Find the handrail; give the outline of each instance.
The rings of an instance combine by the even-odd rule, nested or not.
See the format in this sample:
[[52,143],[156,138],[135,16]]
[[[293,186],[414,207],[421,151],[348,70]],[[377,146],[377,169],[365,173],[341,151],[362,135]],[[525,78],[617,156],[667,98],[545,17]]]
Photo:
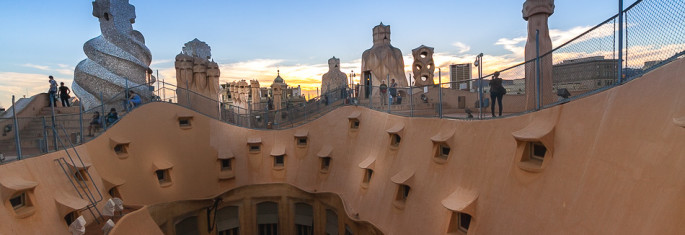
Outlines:
[[[401,105],[385,106],[378,107],[378,96],[368,98],[364,95],[367,90],[377,92],[378,87],[356,84],[351,87],[346,84],[340,89],[334,90],[308,100],[299,101],[294,103],[284,99],[280,109],[269,109],[266,101],[255,104],[249,103],[242,106],[220,101],[217,97],[208,97],[193,90],[159,80],[154,83],[139,84],[128,89],[137,89],[147,86],[156,85],[156,89],[151,92],[150,102],[171,102],[232,125],[253,129],[277,129],[292,128],[309,122],[330,111],[342,106],[361,106],[379,110],[397,115],[436,117],[429,109],[445,110],[441,101],[439,104],[426,102],[428,94],[434,97],[438,92],[434,89],[447,89],[446,85],[451,84],[453,89],[455,84],[474,83],[471,85],[487,86],[482,79],[489,78],[493,75],[488,73],[480,78],[453,82],[447,81],[429,85],[422,97],[416,95],[423,86],[396,87],[398,91],[403,90],[409,93],[409,101]],[[573,53],[593,53],[604,50],[615,50],[614,43],[616,27],[612,32],[608,26],[620,14],[615,14],[600,23],[547,52],[539,57],[562,55],[567,52],[564,48]],[[638,0],[622,11],[622,14],[634,14],[639,17],[634,19],[650,22],[650,10],[668,7],[673,10],[668,12],[677,18],[685,15],[683,3],[675,3],[664,0]],[[641,69],[626,74],[625,81],[629,81],[685,55],[685,48],[675,47],[670,51],[666,51],[652,57],[661,61]],[[557,96],[547,97],[541,108],[545,109],[609,89],[623,83],[609,83],[598,86],[579,87],[578,93],[569,98],[553,100]],[[83,113],[89,113],[118,105],[117,101],[126,99],[125,90],[103,100],[101,105],[83,111]],[[506,78],[518,79],[530,63],[534,62],[536,58],[498,70],[514,75]],[[682,43],[679,29],[674,29],[669,40],[650,41],[656,45],[668,43]],[[506,115],[510,116],[525,114],[533,111],[526,108],[515,108]],[[197,104],[208,102],[216,107],[209,113]],[[474,100],[470,98],[469,102],[473,102],[480,106],[485,106],[487,98]],[[74,117],[74,114],[58,114],[53,117],[63,120]],[[445,105],[454,110],[457,105],[449,98]],[[461,118],[471,120],[465,116],[449,115],[444,118]],[[193,102],[178,103],[191,95]],[[324,103],[324,97],[336,98],[328,100],[336,102]],[[34,120],[29,118],[18,118],[21,122]],[[517,93],[522,95],[525,91],[518,87]],[[600,41],[583,40],[585,36]],[[582,57],[570,57],[562,56],[561,58],[577,59]],[[625,50],[637,50],[639,55],[639,48],[633,47]],[[129,112],[120,112],[121,119]],[[172,91],[167,98],[166,91]],[[633,36],[638,41],[642,38]],[[635,7],[641,4],[646,7]],[[184,91],[182,97],[177,96]],[[641,24],[647,27],[651,24]],[[562,83],[565,87],[571,85]],[[473,107],[470,103],[467,108]],[[626,38],[627,41],[634,38]],[[515,98],[521,96],[509,96]]]
[[[101,202],[104,198],[99,189],[93,180],[93,178],[90,173],[86,169],[85,173],[87,174],[88,178],[98,194],[99,199],[95,199],[95,196],[86,182],[85,178],[86,179],[78,169],[76,163],[66,147],[60,136],[56,134],[56,138],[72,164],[70,165],[77,169],[68,168],[74,172],[75,172],[75,176],[79,177],[82,180],[75,180],[79,187],[84,190],[84,193],[90,203],[87,209],[88,209],[98,223],[99,225],[100,221],[98,218],[102,217],[102,215],[97,207],[97,203]],[[83,199],[83,196],[79,190],[73,182],[71,175],[64,168],[61,163],[63,160],[65,164],[69,165],[65,158],[60,158],[55,160],[60,164],[60,166],[74,188],[78,192],[79,197]],[[85,164],[70,139],[67,138],[70,146],[76,155],[81,165],[81,167],[86,168]],[[61,124],[60,126],[64,135],[68,136],[65,128]],[[97,213],[99,217],[94,214],[91,208],[94,208]]]

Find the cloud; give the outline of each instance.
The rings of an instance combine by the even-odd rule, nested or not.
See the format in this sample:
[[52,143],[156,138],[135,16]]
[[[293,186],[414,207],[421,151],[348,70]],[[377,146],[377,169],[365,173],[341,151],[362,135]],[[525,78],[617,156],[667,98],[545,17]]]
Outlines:
[[40,65],[28,64],[24,64],[21,66],[32,68],[41,70],[45,71],[50,70],[50,67],[48,66]]
[[170,59],[167,59],[163,60],[153,60],[150,65],[151,66],[162,64],[169,63],[169,62],[173,62],[175,60]]
[[506,50],[510,51],[514,56],[521,58],[522,61],[524,57],[525,46],[524,42],[526,42],[527,38],[525,37],[518,37],[516,38],[502,38],[498,39],[495,43],[495,45],[499,45],[503,46]]
[[552,41],[552,45],[555,47],[559,46],[566,42],[567,42],[590,29],[592,27],[588,26],[578,26],[573,28],[566,31],[555,29],[549,29],[550,37]]
[[452,45],[458,48],[458,52],[456,53],[464,53],[470,51],[471,47],[461,42],[454,42]]
[[36,69],[43,71],[59,73],[59,74],[66,75],[73,77],[73,74],[74,68],[64,64],[57,64],[58,69],[53,69],[52,67],[45,65],[38,65],[27,63],[20,66]]
[[[0,72],[0,90],[0,104],[4,105],[5,109],[11,107],[11,96],[15,94],[16,100],[25,96],[29,97],[39,93],[47,92],[49,85],[47,75],[43,74],[29,73],[5,72]],[[65,84],[71,84],[72,78],[55,75],[55,79],[60,82],[65,82]]]

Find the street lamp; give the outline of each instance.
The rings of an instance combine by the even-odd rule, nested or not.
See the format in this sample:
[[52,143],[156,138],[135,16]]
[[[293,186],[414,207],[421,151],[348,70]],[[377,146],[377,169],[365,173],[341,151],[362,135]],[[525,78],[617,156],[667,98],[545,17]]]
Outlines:
[[481,54],[478,54],[475,61],[474,60],[474,64],[478,69],[478,76],[479,78],[478,83],[479,83],[478,90],[479,96],[478,94],[479,100],[479,118],[483,117],[482,111],[483,101],[483,90],[482,85],[483,87],[482,68],[482,61],[483,53],[479,53]]

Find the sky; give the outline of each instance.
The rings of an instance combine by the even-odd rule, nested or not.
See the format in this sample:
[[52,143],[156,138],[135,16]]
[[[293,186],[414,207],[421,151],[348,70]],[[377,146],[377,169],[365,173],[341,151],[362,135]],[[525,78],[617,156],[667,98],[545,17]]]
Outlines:
[[[406,73],[411,72],[411,50],[422,45],[435,47],[434,62],[447,75],[448,65],[455,63],[472,63],[478,53],[484,53],[484,74],[522,61],[526,34],[526,23],[521,14],[523,0],[486,0],[392,1],[358,0],[340,1],[318,0],[289,1],[265,0],[241,1],[212,0],[190,1],[166,0],[129,0],[135,7],[137,17],[132,27],[144,35],[147,47],[151,50],[153,60],[150,67],[166,82],[175,83],[174,59],[185,43],[196,38],[209,44],[212,50],[212,59],[220,65],[222,83],[245,79],[258,79],[262,86],[270,85],[279,70],[288,85],[301,85],[305,93],[314,96],[322,75],[328,71],[327,60],[334,56],[341,59],[341,70],[348,75],[355,71],[358,82],[362,51],[372,47],[372,28],[380,23],[391,26],[391,44],[403,52]],[[47,75],[53,75],[57,81],[71,86],[75,66],[86,57],[82,47],[85,42],[101,34],[98,21],[92,14],[92,0],[47,1],[36,0],[32,1],[4,1],[0,13],[0,106],[8,109],[11,104],[11,96],[28,97],[48,90]],[[616,14],[618,10],[618,0],[556,0],[555,13],[548,19],[553,45],[559,45]],[[624,1],[625,8],[637,0]]]

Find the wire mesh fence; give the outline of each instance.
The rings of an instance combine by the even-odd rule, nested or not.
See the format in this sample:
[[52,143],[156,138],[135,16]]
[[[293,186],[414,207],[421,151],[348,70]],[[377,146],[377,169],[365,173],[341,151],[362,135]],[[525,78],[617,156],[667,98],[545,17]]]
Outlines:
[[625,22],[624,72],[625,80],[630,80],[639,76],[653,69],[661,66],[685,55],[685,1],[679,0],[642,0],[628,7],[624,12]]
[[[588,95],[629,81],[685,55],[685,1],[655,0],[639,0],[623,11],[624,27],[619,26],[618,13],[585,32],[536,58],[501,70],[499,76],[507,93],[501,97],[490,91],[492,75],[485,75],[481,78],[423,86],[396,87],[386,80],[387,88],[379,86],[380,82],[363,83],[332,90],[312,99],[285,95],[277,102],[274,97],[252,97],[248,94],[223,100],[208,94],[198,93],[189,88],[159,81],[128,88],[121,92],[103,98],[100,105],[85,109],[76,102],[72,108],[57,107],[54,115],[51,107],[43,107],[31,117],[18,117],[16,125],[13,118],[0,117],[0,127],[4,133],[0,137],[0,161],[6,162],[17,158],[20,147],[23,158],[63,149],[58,139],[78,144],[91,140],[116,124],[120,118],[132,110],[148,102],[164,102],[176,104],[230,124],[253,129],[279,129],[292,128],[316,119],[341,106],[353,105],[401,116],[464,119],[486,119],[495,117],[516,115],[549,107]],[[130,102],[135,95],[140,97],[141,103]],[[618,33],[624,33],[623,42],[619,41]],[[619,80],[619,61],[621,61],[621,76]],[[619,54],[619,45],[623,45],[623,50]],[[14,136],[18,130],[19,142]]]

